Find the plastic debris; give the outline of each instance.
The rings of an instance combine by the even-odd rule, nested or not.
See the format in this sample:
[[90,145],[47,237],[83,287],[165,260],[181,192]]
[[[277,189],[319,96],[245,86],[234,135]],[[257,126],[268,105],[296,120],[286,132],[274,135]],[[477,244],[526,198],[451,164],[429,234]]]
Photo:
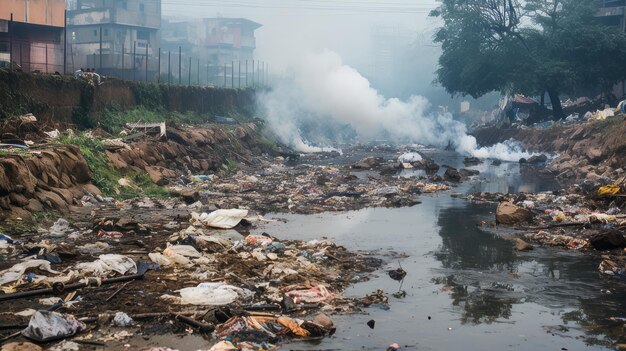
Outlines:
[[293,290],[286,293],[287,296],[291,297],[296,304],[301,303],[314,303],[325,302],[330,300],[334,298],[334,294],[331,293],[326,287],[322,285],[317,286],[309,289],[303,290]]
[[98,260],[92,262],[80,263],[76,265],[76,269],[85,272],[91,273],[100,276],[107,276],[114,272],[118,273],[122,275],[129,274],[137,274],[137,265],[132,259],[126,256],[115,254],[106,254],[104,255],[100,255]]
[[186,288],[178,290],[181,296],[180,304],[187,305],[215,306],[226,305],[232,303],[238,299],[247,300],[251,298],[254,295],[251,291],[222,283],[202,283],[195,287]]
[[128,327],[133,325],[134,323],[133,319],[125,313],[123,312],[117,312],[114,317],[112,321],[112,324],[118,327]]
[[610,185],[603,186],[598,189],[597,194],[600,197],[605,197],[614,196],[620,193],[621,190],[619,185],[613,184],[608,184]]
[[44,260],[29,260],[17,264],[10,268],[2,271],[0,271],[0,286],[16,281],[22,278],[22,277],[28,269],[32,269],[35,268],[55,274],[59,274],[60,272],[51,269],[51,262]]
[[224,229],[230,229],[238,225],[248,214],[248,210],[232,209],[220,209],[209,213],[204,213],[200,214],[193,212],[191,218],[191,223],[195,225],[200,224],[209,227]]
[[37,311],[31,318],[28,327],[22,331],[22,335],[27,338],[39,342],[46,342],[63,339],[72,336],[81,331],[86,329],[86,325],[78,320],[72,315],[63,315],[55,312],[43,311]]

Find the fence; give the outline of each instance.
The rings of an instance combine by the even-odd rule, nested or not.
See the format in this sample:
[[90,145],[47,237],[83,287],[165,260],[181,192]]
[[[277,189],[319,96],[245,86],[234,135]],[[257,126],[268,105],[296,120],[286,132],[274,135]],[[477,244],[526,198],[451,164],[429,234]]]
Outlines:
[[14,38],[10,21],[8,28],[8,34],[0,39],[0,64],[11,62],[9,67],[21,69],[26,72],[55,73],[72,73],[81,68],[93,69],[102,76],[121,79],[166,84],[179,84],[205,86],[211,85],[232,88],[245,88],[269,85],[269,64],[256,60],[232,60],[224,62],[216,62],[182,53],[182,46],[175,51],[165,51],[151,47],[145,42],[134,42],[131,48],[123,47],[118,51],[102,41],[102,35],[99,43],[94,43],[92,52],[86,54],[81,49],[81,53],[72,43],[54,42],[38,42]]

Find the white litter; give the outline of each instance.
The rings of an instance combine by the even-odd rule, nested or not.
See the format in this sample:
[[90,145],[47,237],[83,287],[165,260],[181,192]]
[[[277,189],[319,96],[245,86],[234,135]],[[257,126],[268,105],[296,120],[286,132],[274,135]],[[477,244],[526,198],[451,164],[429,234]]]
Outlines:
[[86,325],[70,315],[63,315],[55,312],[43,311],[37,311],[30,319],[28,327],[21,332],[23,336],[32,340],[40,342],[46,342],[56,340],[75,335],[76,333],[86,329]]
[[76,265],[76,269],[85,272],[91,273],[98,276],[103,276],[108,275],[113,272],[116,272],[122,275],[129,274],[137,274],[137,267],[135,262],[130,258],[126,256],[114,254],[107,254],[105,255],[100,255],[98,260],[92,262],[80,263]]
[[422,157],[419,153],[413,152],[409,152],[402,155],[397,160],[401,163],[410,163],[420,161],[422,161]]
[[186,305],[217,306],[226,305],[232,303],[238,299],[250,299],[253,297],[254,293],[248,290],[221,283],[202,283],[195,287],[185,288],[177,291],[181,294],[181,304]]
[[12,267],[2,271],[0,271],[0,286],[19,280],[25,273],[29,269],[35,268],[55,274],[59,274],[60,272],[52,270],[49,261],[43,260],[29,260],[15,265]]
[[230,229],[238,225],[248,214],[248,210],[232,209],[222,209],[209,213],[205,213],[199,214],[194,212],[191,216],[191,223],[195,225],[200,224],[204,225],[204,226],[222,229]]

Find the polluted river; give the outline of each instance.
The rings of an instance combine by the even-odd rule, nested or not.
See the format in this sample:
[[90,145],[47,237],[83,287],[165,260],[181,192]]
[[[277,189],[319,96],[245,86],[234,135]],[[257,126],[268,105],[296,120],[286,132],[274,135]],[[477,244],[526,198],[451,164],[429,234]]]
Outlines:
[[[293,350],[381,350],[393,342],[407,350],[509,349],[514,350],[605,350],[620,336],[622,328],[613,329],[612,317],[624,317],[626,295],[624,282],[603,278],[597,268],[601,260],[598,256],[549,248],[539,248],[529,252],[517,252],[509,241],[488,230],[481,229],[480,222],[493,221],[495,205],[472,203],[455,195],[477,192],[538,192],[555,190],[559,184],[534,173],[521,175],[518,163],[504,163],[496,167],[486,163],[472,168],[482,171],[479,177],[447,192],[422,196],[418,205],[406,208],[368,208],[357,211],[308,215],[272,214],[267,217],[284,220],[262,226],[256,232],[266,232],[279,238],[296,238],[304,240],[327,238],[350,249],[377,252],[385,262],[384,268],[370,281],[355,284],[346,291],[346,295],[362,296],[380,289],[389,295],[389,305],[371,306],[363,313],[333,317],[338,329],[336,336],[313,343],[293,343],[284,347]],[[460,167],[464,158],[455,153],[430,151],[430,155],[439,163]],[[401,283],[393,280],[385,273],[400,266],[409,273]],[[398,292],[407,292],[397,297],[392,294]]]
[[[537,194],[563,193],[564,186],[545,174],[542,167],[467,158],[453,151],[380,145],[351,148],[346,154],[328,153],[259,158],[257,166],[210,179],[195,176],[170,187],[181,194],[179,199],[136,198],[123,201],[85,203],[65,220],[59,219],[50,227],[3,237],[5,261],[0,263],[1,306],[3,341],[23,342],[25,337],[59,349],[130,349],[153,350],[163,346],[175,350],[443,350],[474,349],[553,350],[614,349],[623,342],[625,291],[621,273],[602,274],[603,256],[592,250],[569,250],[541,245],[532,250],[516,250],[512,226],[495,226],[497,202],[481,199]],[[416,151],[421,155],[411,164],[397,160]],[[534,222],[560,231],[571,223],[550,224]],[[211,216],[225,213],[217,227]],[[582,240],[566,237],[567,247]],[[534,208],[538,218],[544,210]],[[531,203],[520,198],[515,203]]]

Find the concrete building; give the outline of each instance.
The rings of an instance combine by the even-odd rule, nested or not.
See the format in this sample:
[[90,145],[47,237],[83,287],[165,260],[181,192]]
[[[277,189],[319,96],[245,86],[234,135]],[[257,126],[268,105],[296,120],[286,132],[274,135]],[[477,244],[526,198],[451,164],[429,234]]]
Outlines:
[[[198,61],[202,72],[200,82],[207,81],[214,84],[220,84],[233,74],[232,62],[235,62],[234,72],[237,82],[241,74],[245,82],[245,62],[248,61],[248,76],[251,81],[252,67],[256,45],[255,30],[263,25],[246,19],[238,18],[207,18],[198,20],[183,21],[171,20],[164,20],[162,30],[162,48],[164,52],[172,52],[174,56],[178,56],[179,48],[181,48],[183,55],[182,63],[183,67],[183,72],[187,72],[188,57],[192,57],[192,76],[196,76]],[[174,57],[173,62],[178,68],[178,57]],[[239,62],[243,64],[239,74]]]
[[156,79],[158,60],[158,51],[160,46],[161,0],[76,0],[68,14],[68,27],[67,31],[68,49],[68,65],[74,69],[83,68],[95,68],[100,74],[128,79],[144,80],[147,78],[152,81]]
[[0,67],[8,67],[10,59],[16,67],[20,67],[27,72],[39,71],[51,73],[63,71],[63,36],[65,16],[65,0],[0,0]]
[[[607,25],[618,27],[621,31],[626,31],[626,0],[597,0],[599,8],[598,16],[601,22]],[[613,90],[613,96],[614,94],[617,98],[626,96],[626,81],[616,85]]]

